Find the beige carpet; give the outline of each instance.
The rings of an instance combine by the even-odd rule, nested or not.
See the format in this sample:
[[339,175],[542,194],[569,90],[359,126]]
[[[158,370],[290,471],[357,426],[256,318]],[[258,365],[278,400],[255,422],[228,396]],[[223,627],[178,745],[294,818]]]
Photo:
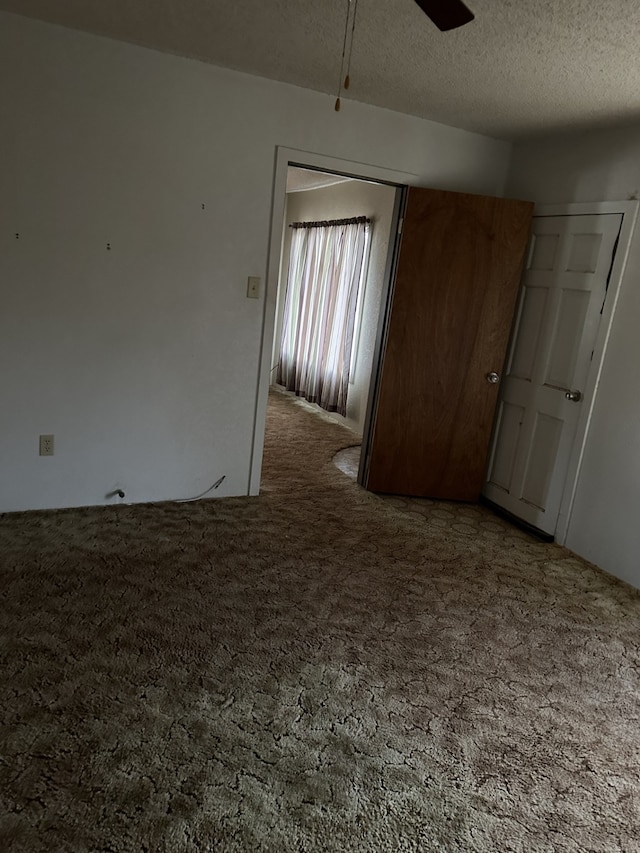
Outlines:
[[264,493],[260,498],[9,515],[0,519],[2,708],[0,851],[44,851],[283,851],[637,851],[640,837],[640,595],[557,547],[537,543],[477,508],[433,504],[434,515],[418,516],[363,491],[331,463],[336,450],[354,443],[353,434],[277,396],[270,411]]

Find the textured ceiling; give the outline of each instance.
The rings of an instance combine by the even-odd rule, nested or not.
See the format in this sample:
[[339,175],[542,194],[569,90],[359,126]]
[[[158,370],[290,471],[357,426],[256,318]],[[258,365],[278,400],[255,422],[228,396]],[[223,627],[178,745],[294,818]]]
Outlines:
[[[640,119],[640,2],[636,0],[467,0],[477,19],[462,29],[441,34],[411,0],[359,0],[349,98],[507,139],[560,129],[622,123]],[[346,0],[115,0],[0,0],[0,9],[74,27],[328,93],[334,93],[338,81]]]

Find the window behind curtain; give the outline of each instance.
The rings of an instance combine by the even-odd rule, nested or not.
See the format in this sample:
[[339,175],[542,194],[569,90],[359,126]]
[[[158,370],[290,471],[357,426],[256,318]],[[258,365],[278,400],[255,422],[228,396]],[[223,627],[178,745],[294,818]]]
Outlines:
[[346,406],[357,299],[370,246],[370,222],[364,216],[352,219],[318,223],[294,223],[287,284],[278,370],[276,379],[279,384],[325,409],[346,416]]

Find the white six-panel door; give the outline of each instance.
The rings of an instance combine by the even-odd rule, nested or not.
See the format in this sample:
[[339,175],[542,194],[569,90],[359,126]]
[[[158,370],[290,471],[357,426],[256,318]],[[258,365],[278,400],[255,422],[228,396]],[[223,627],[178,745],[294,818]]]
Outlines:
[[585,404],[584,391],[605,299],[614,252],[622,221],[622,213],[561,216],[539,216],[534,218],[530,248],[510,351],[505,368],[484,494],[494,503],[546,533],[555,534],[569,460],[581,407]]

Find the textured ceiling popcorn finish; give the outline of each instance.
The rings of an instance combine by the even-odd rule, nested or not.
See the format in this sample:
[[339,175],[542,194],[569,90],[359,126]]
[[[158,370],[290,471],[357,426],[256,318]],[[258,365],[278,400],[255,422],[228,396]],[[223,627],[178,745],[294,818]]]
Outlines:
[[[632,0],[468,0],[477,18],[469,26],[441,34],[412,0],[359,0],[357,26],[353,49],[349,98],[497,137],[512,138],[565,129],[625,123],[640,119],[640,63],[637,56],[640,37],[640,2]],[[338,82],[346,0],[268,0],[55,0],[0,0],[0,9],[142,45],[335,95]]]

